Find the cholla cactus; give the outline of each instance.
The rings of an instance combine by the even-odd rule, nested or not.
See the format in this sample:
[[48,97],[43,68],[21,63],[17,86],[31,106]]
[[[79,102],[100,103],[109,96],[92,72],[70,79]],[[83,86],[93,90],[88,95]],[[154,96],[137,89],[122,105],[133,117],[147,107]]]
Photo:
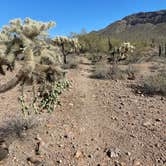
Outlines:
[[62,62],[59,55],[56,52],[58,51],[59,54],[58,48],[50,49],[51,45],[50,47],[46,42],[46,41],[39,39],[41,35],[46,34],[47,30],[55,25],[55,23],[54,22],[50,22],[46,23],[36,21],[29,18],[27,18],[23,21],[20,20],[22,19],[17,19],[11,20],[8,26],[3,27],[1,32],[0,35],[0,66],[6,65],[7,64],[2,62],[4,61],[9,63],[13,67],[16,60],[19,55],[20,54],[24,53],[24,49],[30,46],[35,57],[37,54],[37,58],[40,59],[39,62],[44,58],[51,59],[51,64],[63,63]]
[[128,42],[125,42],[120,45],[120,47],[113,47],[111,43],[110,44],[110,40],[108,40],[110,55],[112,56],[108,58],[109,61],[113,61],[117,63],[117,62],[121,60],[125,60],[128,56],[128,54],[133,52],[135,48],[135,47]]
[[[64,63],[66,64],[67,62],[66,58],[67,54],[74,52],[75,53],[79,54],[80,47],[81,47],[79,43],[77,38],[69,38],[65,36],[58,36],[53,39],[53,40],[55,44],[56,45],[60,47],[62,51],[64,59]],[[67,47],[69,48],[67,51]],[[67,46],[70,45],[70,47]]]
[[[52,22],[45,23],[36,21],[29,18],[27,18],[23,21],[18,19],[11,20],[8,26],[3,27],[0,33],[0,73],[5,75],[5,71],[2,66],[7,66],[11,71],[15,69],[15,62],[22,64],[22,67],[13,79],[12,79],[5,84],[0,86],[0,93],[4,92],[11,89],[17,85],[18,83],[22,83],[23,86],[25,82],[29,81],[33,84],[35,82],[42,84],[47,82],[49,89],[57,81],[64,78],[65,72],[60,67],[61,63],[62,65],[61,54],[62,54],[59,48],[52,45],[45,40],[44,40],[43,36],[47,34],[47,30],[48,30],[56,24]],[[21,59],[20,57],[21,54]]]
[[127,58],[128,57],[128,53],[132,53],[134,51],[135,47],[128,42],[124,42],[124,44],[123,42],[119,48],[120,55],[119,60],[123,60]]

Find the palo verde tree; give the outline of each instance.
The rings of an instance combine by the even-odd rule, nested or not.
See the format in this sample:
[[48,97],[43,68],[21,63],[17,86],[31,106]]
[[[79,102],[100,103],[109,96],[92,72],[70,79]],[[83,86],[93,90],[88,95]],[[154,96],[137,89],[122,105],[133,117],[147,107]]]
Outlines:
[[[21,66],[19,70],[13,78],[4,84],[0,85],[0,93],[5,92],[13,88],[17,85],[20,84],[22,88],[22,94],[19,99],[21,103],[23,112],[30,109],[25,105],[24,96],[24,87],[27,83],[31,83],[32,87],[33,95],[32,107],[36,112],[42,109],[46,109],[49,111],[53,110],[57,97],[62,91],[62,89],[69,83],[60,80],[64,79],[65,75],[65,71],[62,70],[60,66],[63,63],[61,59],[61,52],[59,48],[52,45],[46,40],[48,33],[46,32],[56,24],[53,22],[48,22],[46,23],[38,21],[33,20],[29,18],[24,19],[26,20],[16,19],[10,21],[9,25],[3,27],[0,33],[0,73],[5,76],[6,69],[12,72],[14,70],[19,66]],[[36,83],[39,85],[35,87]]]

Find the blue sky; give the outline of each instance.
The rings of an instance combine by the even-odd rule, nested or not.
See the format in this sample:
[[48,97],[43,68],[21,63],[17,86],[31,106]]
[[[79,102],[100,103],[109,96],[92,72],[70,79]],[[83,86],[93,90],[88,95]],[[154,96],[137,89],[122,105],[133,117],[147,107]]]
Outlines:
[[51,30],[51,36],[60,35],[67,35],[71,32],[80,32],[82,28],[85,28],[88,32],[93,30],[97,30],[103,28],[108,25],[112,22],[120,19],[130,14],[142,11],[153,11],[157,10],[166,9],[166,0],[1,0],[0,7],[0,27],[8,23],[9,20],[15,18],[21,18],[30,17],[37,20],[46,21],[53,20],[58,24],[55,28]]

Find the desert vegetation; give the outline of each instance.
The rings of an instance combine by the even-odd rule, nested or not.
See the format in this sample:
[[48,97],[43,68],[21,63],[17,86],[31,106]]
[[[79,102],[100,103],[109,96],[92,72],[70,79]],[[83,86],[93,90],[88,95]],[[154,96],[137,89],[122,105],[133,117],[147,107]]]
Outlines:
[[[7,70],[14,71],[17,65],[21,66],[19,70],[16,74],[14,78],[0,86],[0,92],[2,93],[7,91],[13,88],[19,83],[22,87],[22,93],[19,99],[22,107],[22,111],[25,112],[29,107],[25,105],[24,96],[24,88],[25,84],[29,83],[32,85],[33,97],[32,106],[36,113],[42,109],[48,109],[48,111],[54,110],[54,105],[57,100],[57,96],[62,93],[62,89],[66,88],[69,84],[65,79],[65,72],[61,68],[62,63],[63,65],[61,53],[62,52],[64,56],[64,45],[60,52],[59,43],[55,43],[58,44],[54,46],[55,39],[49,43],[46,41],[47,35],[46,31],[56,24],[53,22],[44,23],[27,18],[23,21],[19,19],[11,20],[9,24],[2,29],[1,34],[1,56],[0,54],[1,62],[1,74],[5,76],[4,66],[7,66]],[[76,49],[76,39],[66,39],[61,41],[61,45],[69,41],[72,43],[73,49]],[[37,84],[37,90],[35,87]],[[61,36],[60,40],[63,39]]]
[[[92,165],[105,166],[103,165],[123,166],[128,165],[139,166],[150,165],[154,164],[163,166],[165,159],[164,153],[165,148],[163,139],[164,121],[163,116],[165,108],[166,98],[166,76],[165,72],[166,48],[166,43],[164,38],[155,38],[155,34],[146,39],[139,36],[136,32],[141,27],[137,27],[133,30],[134,38],[130,34],[130,27],[127,27],[127,32],[114,35],[110,31],[107,35],[106,29],[100,32],[95,32],[79,34],[72,33],[72,36],[60,36],[50,37],[48,31],[55,26],[55,22],[43,22],[34,20],[26,17],[24,20],[18,19],[11,20],[8,25],[4,26],[0,32],[0,94],[1,99],[0,108],[2,108],[0,120],[6,125],[1,125],[0,132],[0,160],[4,161],[5,165],[11,165],[14,161],[14,165]],[[135,24],[129,18],[125,18],[131,24]],[[3,122],[4,119],[8,121]]]

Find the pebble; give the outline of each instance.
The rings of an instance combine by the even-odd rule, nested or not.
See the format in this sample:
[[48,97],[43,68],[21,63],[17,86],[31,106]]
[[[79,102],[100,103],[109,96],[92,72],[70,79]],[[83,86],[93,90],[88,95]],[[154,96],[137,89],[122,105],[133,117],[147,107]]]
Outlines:
[[134,160],[133,162],[133,166],[141,166],[141,162],[138,160]]
[[68,138],[68,135],[66,134],[65,133],[64,138]]
[[56,161],[58,164],[62,163],[62,160],[58,160]]
[[151,125],[151,122],[149,121],[147,121],[142,124],[144,127],[147,127]]
[[163,121],[159,118],[155,119],[156,123],[157,122]]
[[75,156],[77,159],[81,157],[82,156],[82,152],[78,150],[75,154]]
[[126,152],[127,157],[128,156],[131,156],[131,153],[130,152]]
[[120,156],[121,154],[120,149],[116,148],[110,148],[106,150],[106,153],[108,157],[112,158],[116,158]]
[[69,106],[74,106],[74,104],[73,103],[69,103]]
[[28,157],[27,160],[28,161],[34,164],[34,165],[38,165],[42,163],[42,161],[37,157]]

